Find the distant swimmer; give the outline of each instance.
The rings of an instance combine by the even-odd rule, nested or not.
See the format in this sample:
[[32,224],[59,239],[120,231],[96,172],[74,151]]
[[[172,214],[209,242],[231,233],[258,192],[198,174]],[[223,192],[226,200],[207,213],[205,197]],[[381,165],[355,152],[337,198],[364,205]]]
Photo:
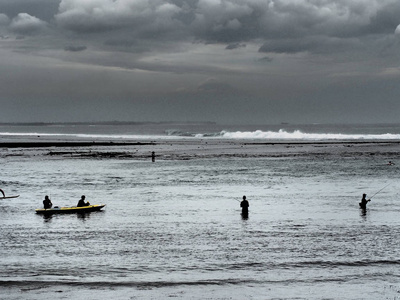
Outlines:
[[43,201],[44,209],[48,209],[52,207],[52,203],[50,199],[49,200],[49,196],[46,195],[44,200]]
[[367,201],[366,196],[366,194],[363,194],[363,196],[360,203],[359,202],[360,208],[365,210],[368,202],[372,200],[368,199]]
[[390,162],[389,160],[388,165],[394,165],[396,164],[391,161]]
[[249,203],[246,199],[246,196],[243,196],[243,200],[241,201],[240,206],[242,209],[242,217],[248,217],[248,213]]
[[90,204],[89,202],[85,202],[85,197],[86,196],[82,195],[80,200],[78,202],[77,207],[89,206]]

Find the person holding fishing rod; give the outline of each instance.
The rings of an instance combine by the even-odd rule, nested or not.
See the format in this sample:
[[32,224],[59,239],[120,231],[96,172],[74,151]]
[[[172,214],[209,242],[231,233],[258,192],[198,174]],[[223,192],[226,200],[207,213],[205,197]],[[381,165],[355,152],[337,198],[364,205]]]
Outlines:
[[370,202],[373,197],[379,193],[388,186],[390,185],[390,183],[382,188],[367,200],[366,198],[366,194],[364,193],[360,203],[359,204],[361,209],[365,210],[366,208],[367,203]]
[[368,199],[367,201],[366,196],[366,194],[364,193],[362,197],[361,202],[359,204],[361,209],[365,210],[366,208],[367,203],[372,200]]

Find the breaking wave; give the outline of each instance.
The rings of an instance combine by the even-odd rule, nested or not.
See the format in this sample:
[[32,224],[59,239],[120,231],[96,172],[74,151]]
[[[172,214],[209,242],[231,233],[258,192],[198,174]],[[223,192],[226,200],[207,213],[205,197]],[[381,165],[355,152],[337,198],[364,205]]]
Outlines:
[[297,130],[290,132],[281,129],[278,131],[263,131],[259,130],[253,131],[237,131],[235,132],[223,131],[216,133],[186,133],[175,131],[168,132],[168,135],[182,136],[200,138],[213,138],[236,139],[249,139],[272,140],[396,140],[400,139],[400,134],[392,134],[388,133],[384,134],[353,134],[331,133],[307,133]]
[[266,141],[312,141],[335,140],[341,141],[362,140],[387,140],[391,141],[396,140],[400,140],[400,134],[393,134],[389,133],[381,134],[360,134],[338,133],[308,133],[300,130],[288,131],[282,129],[277,131],[264,131],[260,130],[250,131],[224,131],[204,133],[196,132],[191,132],[176,130],[167,130],[162,134],[132,134],[110,133],[101,134],[97,133],[58,133],[36,132],[13,133],[9,132],[0,132],[0,136],[7,137],[13,136],[18,138],[29,137],[44,137],[62,139],[72,139],[76,138],[81,139],[133,140],[182,139],[224,139],[239,140],[248,139]]

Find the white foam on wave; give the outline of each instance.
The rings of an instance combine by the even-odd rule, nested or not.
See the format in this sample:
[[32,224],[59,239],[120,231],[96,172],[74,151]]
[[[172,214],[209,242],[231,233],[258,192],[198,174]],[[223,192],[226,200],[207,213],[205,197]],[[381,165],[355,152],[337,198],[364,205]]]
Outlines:
[[221,137],[229,139],[252,139],[275,140],[358,140],[362,139],[369,140],[389,140],[400,139],[400,134],[392,134],[388,133],[384,134],[352,134],[330,133],[306,133],[296,130],[292,132],[288,132],[282,129],[278,131],[264,131],[258,130],[250,132],[244,132],[240,131],[234,132],[221,131]]

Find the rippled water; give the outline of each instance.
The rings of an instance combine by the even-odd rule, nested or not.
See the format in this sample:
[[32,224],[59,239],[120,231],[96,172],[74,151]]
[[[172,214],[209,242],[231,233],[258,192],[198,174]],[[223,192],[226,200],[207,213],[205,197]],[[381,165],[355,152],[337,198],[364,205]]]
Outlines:
[[[400,299],[400,217],[398,167],[384,165],[393,155],[318,155],[305,153],[301,156],[275,157],[215,157],[168,160],[158,159],[154,164],[149,160],[52,157],[43,155],[2,158],[2,188],[9,194],[20,194],[20,198],[0,201],[0,299],[7,299],[160,299],[169,298],[188,299]],[[48,218],[35,214],[34,209],[40,207],[45,194],[50,196],[54,205],[73,206],[83,193],[92,204],[106,203],[105,211],[82,215],[56,215]],[[363,192],[372,195],[388,184],[369,204],[365,214],[359,210],[358,203]],[[241,219],[239,203],[244,194],[250,202],[249,219]]]

